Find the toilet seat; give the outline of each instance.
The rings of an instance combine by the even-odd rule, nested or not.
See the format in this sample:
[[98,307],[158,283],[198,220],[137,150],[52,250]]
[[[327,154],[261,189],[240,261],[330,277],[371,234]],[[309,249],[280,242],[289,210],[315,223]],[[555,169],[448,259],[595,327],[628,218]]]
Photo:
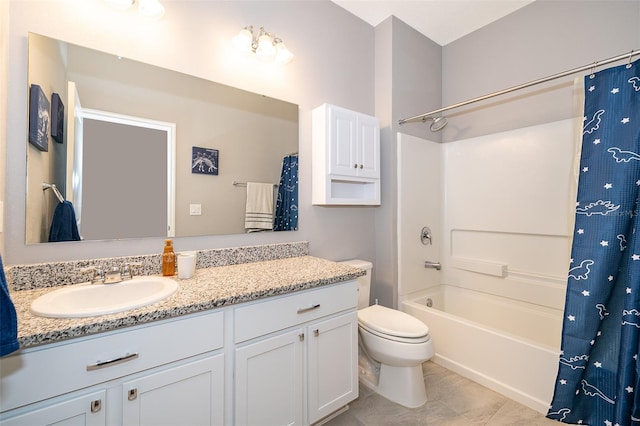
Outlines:
[[429,340],[429,329],[423,322],[412,316],[403,312],[378,305],[373,305],[366,308],[358,310],[358,321],[360,326],[371,333],[383,338],[400,342],[409,343],[421,343]]

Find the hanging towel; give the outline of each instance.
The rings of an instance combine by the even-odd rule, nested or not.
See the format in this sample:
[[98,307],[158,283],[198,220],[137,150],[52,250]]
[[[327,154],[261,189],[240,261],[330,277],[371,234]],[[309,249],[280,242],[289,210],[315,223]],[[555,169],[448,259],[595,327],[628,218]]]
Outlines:
[[75,213],[72,203],[68,201],[63,202],[58,204],[54,212],[49,235],[49,242],[70,241],[78,241],[80,240]]
[[298,154],[292,154],[284,157],[282,165],[281,177],[278,191],[274,224],[274,231],[280,231],[297,230],[298,224]]
[[271,230],[273,225],[273,201],[274,195],[273,188],[273,184],[267,183],[261,183],[247,182],[247,188],[245,222],[245,227],[247,232],[254,232],[267,230]]
[[17,317],[15,307],[10,298],[8,286],[2,262],[2,259],[0,255],[0,356],[4,356],[19,349],[19,344],[17,338]]

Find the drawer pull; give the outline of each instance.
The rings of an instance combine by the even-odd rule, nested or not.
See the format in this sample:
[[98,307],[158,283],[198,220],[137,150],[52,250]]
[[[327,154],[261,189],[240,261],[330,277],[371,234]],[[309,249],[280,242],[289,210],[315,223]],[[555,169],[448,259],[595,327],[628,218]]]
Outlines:
[[309,307],[305,308],[299,308],[297,309],[297,313],[300,314],[316,309],[320,307],[320,304],[314,304]]
[[131,354],[127,354],[121,357],[105,361],[97,361],[96,363],[87,365],[86,368],[87,371],[91,371],[110,366],[115,365],[135,359],[139,356],[136,352]]
[[101,409],[101,400],[99,399],[97,400],[91,401],[91,406],[90,404],[91,412],[92,413],[96,413],[100,411]]

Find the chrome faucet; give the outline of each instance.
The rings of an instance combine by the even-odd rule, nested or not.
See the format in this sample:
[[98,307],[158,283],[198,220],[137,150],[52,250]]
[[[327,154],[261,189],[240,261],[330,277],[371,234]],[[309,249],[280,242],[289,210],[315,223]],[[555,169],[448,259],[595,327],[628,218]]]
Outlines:
[[441,263],[437,262],[425,261],[424,266],[426,268],[432,268],[437,270],[441,270]]
[[124,262],[120,267],[116,266],[110,267],[106,270],[95,266],[83,268],[80,271],[84,273],[88,272],[92,272],[91,283],[100,282],[106,284],[112,284],[121,282],[125,280],[132,279],[134,275],[133,272],[133,267],[141,266],[141,263],[135,262],[128,263]]

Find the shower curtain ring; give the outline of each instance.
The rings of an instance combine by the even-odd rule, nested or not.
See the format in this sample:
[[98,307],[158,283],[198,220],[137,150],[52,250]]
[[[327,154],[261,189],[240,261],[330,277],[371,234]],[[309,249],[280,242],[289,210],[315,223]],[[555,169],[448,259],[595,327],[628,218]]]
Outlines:
[[632,65],[631,64],[634,51],[635,50],[631,50],[629,54],[629,58],[628,63],[626,66],[627,69],[631,68]]
[[592,66],[591,70],[590,79],[596,78],[595,77],[595,73],[597,65],[597,61],[595,61]]

